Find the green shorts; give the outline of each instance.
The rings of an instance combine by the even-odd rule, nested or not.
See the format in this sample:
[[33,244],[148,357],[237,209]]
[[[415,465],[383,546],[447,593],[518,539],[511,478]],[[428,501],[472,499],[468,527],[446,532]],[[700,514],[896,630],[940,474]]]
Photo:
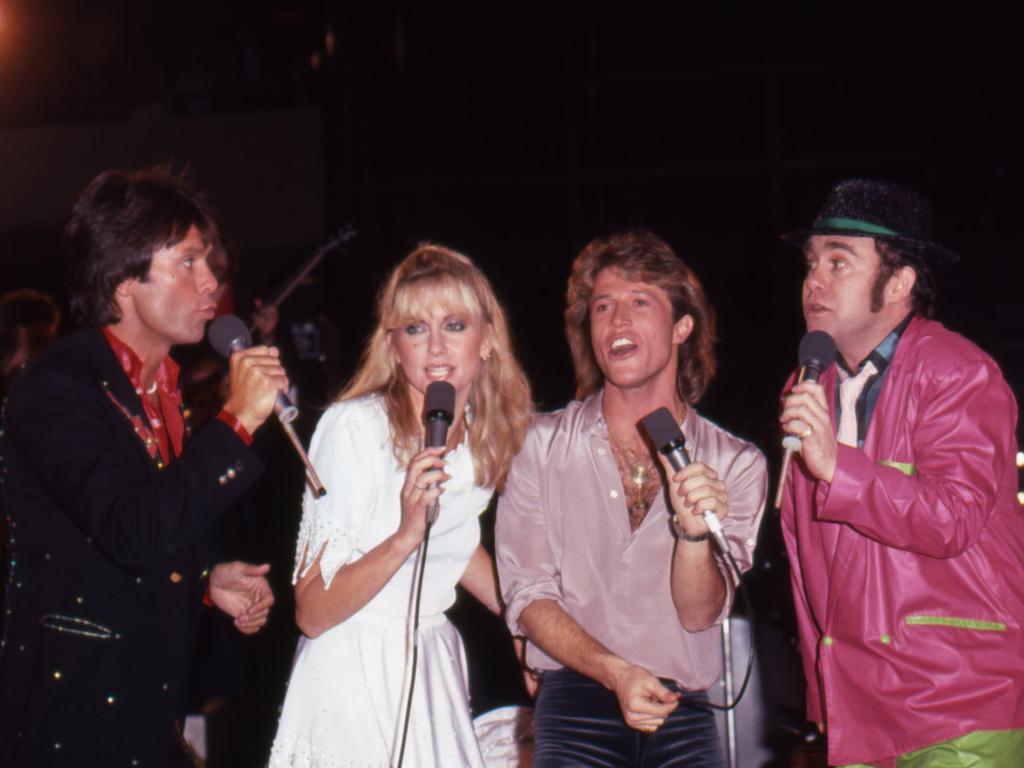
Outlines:
[[[1024,764],[1024,728],[999,731],[976,731],[954,739],[936,744],[899,756],[895,763],[896,768],[1021,768]],[[855,764],[843,768],[873,768],[867,764]]]

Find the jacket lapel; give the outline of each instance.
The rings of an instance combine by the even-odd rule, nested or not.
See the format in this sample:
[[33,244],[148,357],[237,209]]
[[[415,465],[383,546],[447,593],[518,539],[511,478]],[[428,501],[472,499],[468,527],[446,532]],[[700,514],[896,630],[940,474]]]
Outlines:
[[90,334],[91,358],[96,366],[98,385],[110,402],[111,406],[118,414],[117,420],[132,434],[132,440],[154,465],[160,460],[159,450],[145,414],[142,402],[120,364],[106,339],[100,331],[97,330]]

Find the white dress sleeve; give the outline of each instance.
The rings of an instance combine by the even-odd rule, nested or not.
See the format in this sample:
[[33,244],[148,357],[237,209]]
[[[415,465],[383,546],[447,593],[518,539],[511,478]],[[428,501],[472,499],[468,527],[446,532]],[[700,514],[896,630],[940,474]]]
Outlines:
[[378,418],[378,404],[366,399],[334,404],[321,417],[311,441],[309,456],[328,494],[316,499],[307,487],[303,499],[303,512],[298,535],[293,583],[307,573],[320,553],[319,567],[325,590],[329,588],[332,580],[340,568],[357,558],[359,537],[364,527],[373,502],[373,491],[382,465],[378,453],[389,448],[387,439],[382,446]]

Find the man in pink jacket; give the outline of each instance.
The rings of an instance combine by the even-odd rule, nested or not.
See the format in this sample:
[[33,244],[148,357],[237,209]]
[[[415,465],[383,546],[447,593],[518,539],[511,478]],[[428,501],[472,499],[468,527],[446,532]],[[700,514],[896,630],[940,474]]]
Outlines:
[[931,320],[932,265],[957,257],[932,241],[930,204],[911,190],[874,181],[845,181],[834,187],[812,228],[784,237],[804,251],[808,269],[803,287],[803,308],[808,330],[824,330],[834,338],[839,355],[817,382],[786,383],[781,421],[784,432],[801,438],[802,446],[785,479],[782,519],[790,560],[807,689],[808,716],[826,730],[832,765],[1024,767],[1024,516],[1016,498],[1016,403],[995,362],[968,340]]

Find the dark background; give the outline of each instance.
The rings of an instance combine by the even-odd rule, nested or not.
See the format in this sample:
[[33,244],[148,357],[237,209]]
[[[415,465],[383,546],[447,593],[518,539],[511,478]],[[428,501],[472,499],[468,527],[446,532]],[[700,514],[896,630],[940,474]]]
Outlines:
[[[386,271],[419,240],[435,240],[465,251],[485,269],[507,306],[518,349],[542,408],[557,407],[573,395],[572,374],[560,320],[571,258],[593,237],[626,226],[645,226],[664,236],[697,271],[718,311],[720,372],[701,408],[706,415],[760,444],[777,470],[776,402],[802,330],[799,303],[801,260],[777,235],[809,223],[835,180],[860,175],[909,183],[934,200],[937,238],[964,258],[940,279],[939,317],[992,352],[1017,393],[1024,382],[1018,281],[1024,172],[1021,52],[1015,19],[979,4],[944,15],[934,7],[848,5],[833,13],[808,2],[777,12],[724,2],[716,11],[668,10],[652,5],[366,2],[160,3],[141,0],[0,2],[0,291],[27,285],[60,294],[60,232],[76,193],[101,169],[170,163],[207,191],[243,257],[242,284],[263,295],[308,252],[346,221],[360,231],[355,248],[328,259],[284,311],[285,326],[308,319],[322,331],[326,359],[310,371],[305,403],[311,424],[327,392],[350,373],[372,321],[372,296]],[[238,524],[255,556],[273,558],[282,588],[276,631],[245,649],[255,660],[270,652],[282,662],[261,665],[263,699],[280,696],[293,642],[286,587],[297,520],[298,476],[272,484],[282,506]],[[759,562],[750,581],[759,625],[788,638],[789,606],[775,514],[766,513]],[[504,639],[463,606],[460,615],[479,676],[477,706],[522,699],[504,663],[475,660]],[[786,700],[801,696],[802,681],[789,678],[774,686]],[[799,721],[798,706],[768,704],[788,711],[782,731]]]

